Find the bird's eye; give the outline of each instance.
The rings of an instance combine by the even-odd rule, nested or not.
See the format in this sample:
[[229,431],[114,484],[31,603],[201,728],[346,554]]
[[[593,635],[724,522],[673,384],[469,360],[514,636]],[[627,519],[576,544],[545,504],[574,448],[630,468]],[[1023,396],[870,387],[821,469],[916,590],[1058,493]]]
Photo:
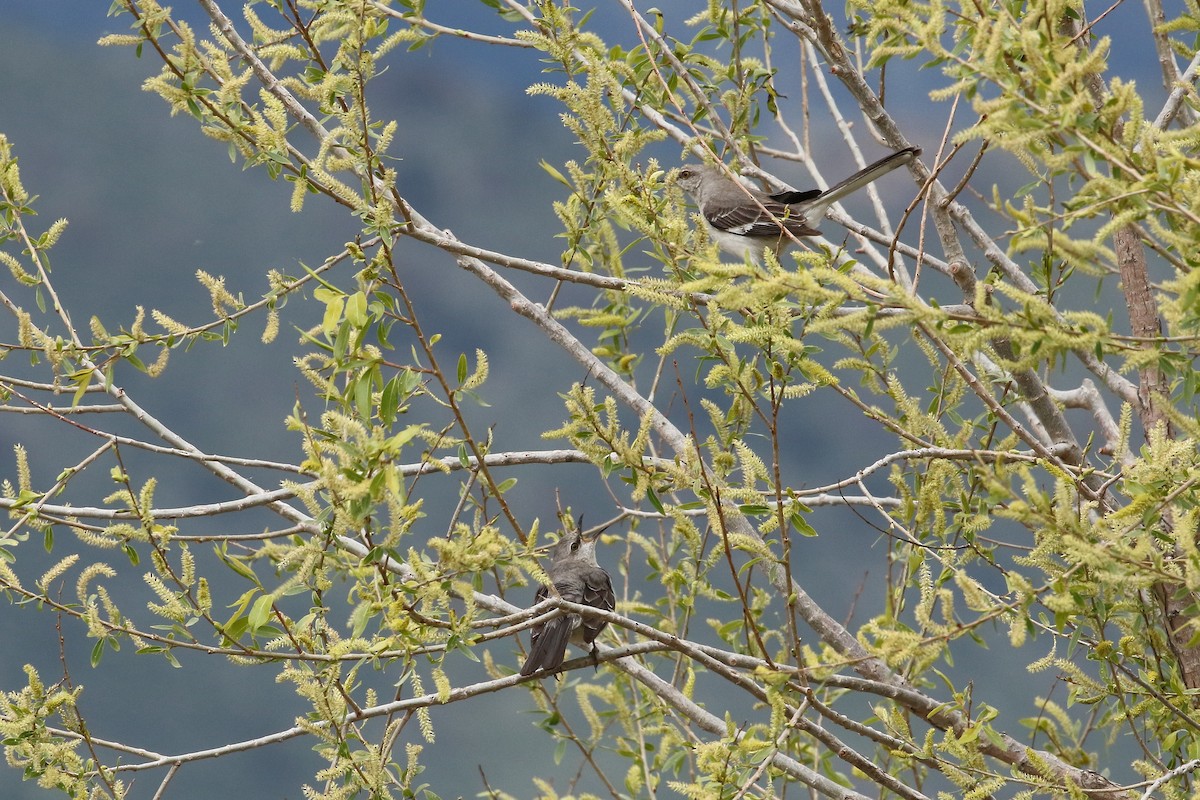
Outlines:
[[685,180],[691,178],[693,174],[691,169],[685,168],[679,172],[679,177]]
[[572,541],[571,547],[572,553],[578,550],[581,544],[581,537],[577,537]]

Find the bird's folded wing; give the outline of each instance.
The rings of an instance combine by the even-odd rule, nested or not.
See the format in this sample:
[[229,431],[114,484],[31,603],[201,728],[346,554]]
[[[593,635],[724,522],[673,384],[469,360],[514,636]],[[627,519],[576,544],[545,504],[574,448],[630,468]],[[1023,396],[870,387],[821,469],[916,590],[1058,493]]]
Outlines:
[[[716,230],[742,236],[779,238],[785,230],[797,236],[808,236],[817,235],[817,231],[808,225],[803,215],[786,204],[769,199],[760,199],[762,209],[747,196],[744,203],[726,206],[709,206],[704,213],[706,221]],[[796,192],[797,195],[809,195],[809,192]]]
[[583,597],[583,604],[600,609],[611,611],[615,609],[615,595],[608,574],[601,571],[591,576],[584,582]]
[[[584,581],[583,596],[583,603],[591,607],[611,611],[615,609],[615,596],[608,574],[601,570],[588,576]],[[582,622],[582,637],[585,642],[590,643],[594,640],[607,624],[606,621],[593,618],[584,618]]]

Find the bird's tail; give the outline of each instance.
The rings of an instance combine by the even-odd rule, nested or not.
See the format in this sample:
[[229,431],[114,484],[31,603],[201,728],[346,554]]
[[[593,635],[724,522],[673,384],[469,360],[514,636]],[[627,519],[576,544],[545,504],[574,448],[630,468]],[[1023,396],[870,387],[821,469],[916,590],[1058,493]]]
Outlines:
[[920,147],[908,147],[893,153],[878,160],[826,190],[814,201],[805,207],[805,216],[810,225],[818,225],[829,207],[843,198],[894,170],[908,163],[921,154]]
[[576,615],[563,615],[545,623],[537,636],[532,640],[530,653],[519,671],[522,676],[533,675],[539,668],[549,671],[555,670],[562,664],[573,627],[571,617]]

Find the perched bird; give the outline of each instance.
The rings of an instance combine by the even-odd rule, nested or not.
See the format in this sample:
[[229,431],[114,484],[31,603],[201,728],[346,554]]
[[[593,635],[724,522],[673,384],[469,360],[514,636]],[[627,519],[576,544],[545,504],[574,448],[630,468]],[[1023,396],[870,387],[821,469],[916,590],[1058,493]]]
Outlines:
[[[549,566],[546,571],[558,596],[568,601],[610,611],[615,608],[615,597],[608,573],[596,562],[595,548],[598,532],[588,539],[582,531],[566,532],[551,549]],[[535,626],[532,632],[530,652],[519,672],[526,677],[541,669],[550,673],[562,665],[568,642],[590,649],[593,655],[597,653],[594,641],[607,622],[568,613]],[[544,585],[537,590],[535,602],[540,602],[549,596],[551,589]]]
[[722,167],[709,165],[686,165],[677,173],[676,183],[695,200],[710,237],[722,250],[742,259],[749,257],[760,264],[768,246],[777,254],[791,242],[791,237],[803,237],[820,235],[816,227],[832,204],[897,168],[910,162],[922,152],[919,147],[909,147],[886,156],[826,190],[790,191],[770,194],[745,186],[729,177]]

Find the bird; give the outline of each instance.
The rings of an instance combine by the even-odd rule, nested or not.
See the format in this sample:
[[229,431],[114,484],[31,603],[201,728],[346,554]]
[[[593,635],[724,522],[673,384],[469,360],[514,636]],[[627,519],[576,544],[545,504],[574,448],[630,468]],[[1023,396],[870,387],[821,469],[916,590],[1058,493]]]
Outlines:
[[786,191],[770,194],[748,187],[729,177],[724,167],[712,165],[684,165],[676,175],[676,184],[692,197],[700,212],[711,239],[724,251],[744,260],[748,257],[760,264],[768,247],[778,255],[794,238],[820,235],[816,227],[830,206],[846,196],[916,158],[922,151],[917,147],[907,147],[882,158],[826,190]]
[[[609,575],[597,562],[595,551],[597,532],[590,537],[579,530],[565,533],[550,550],[550,564],[546,571],[556,594],[565,600],[609,611],[615,609],[615,597]],[[594,641],[606,625],[606,621],[571,613],[567,613],[533,627],[529,654],[519,671],[522,676],[532,675],[540,669],[547,673],[557,670],[564,660],[568,643],[589,648],[594,659],[598,652]],[[552,589],[543,584],[536,592],[535,604],[547,599]]]

